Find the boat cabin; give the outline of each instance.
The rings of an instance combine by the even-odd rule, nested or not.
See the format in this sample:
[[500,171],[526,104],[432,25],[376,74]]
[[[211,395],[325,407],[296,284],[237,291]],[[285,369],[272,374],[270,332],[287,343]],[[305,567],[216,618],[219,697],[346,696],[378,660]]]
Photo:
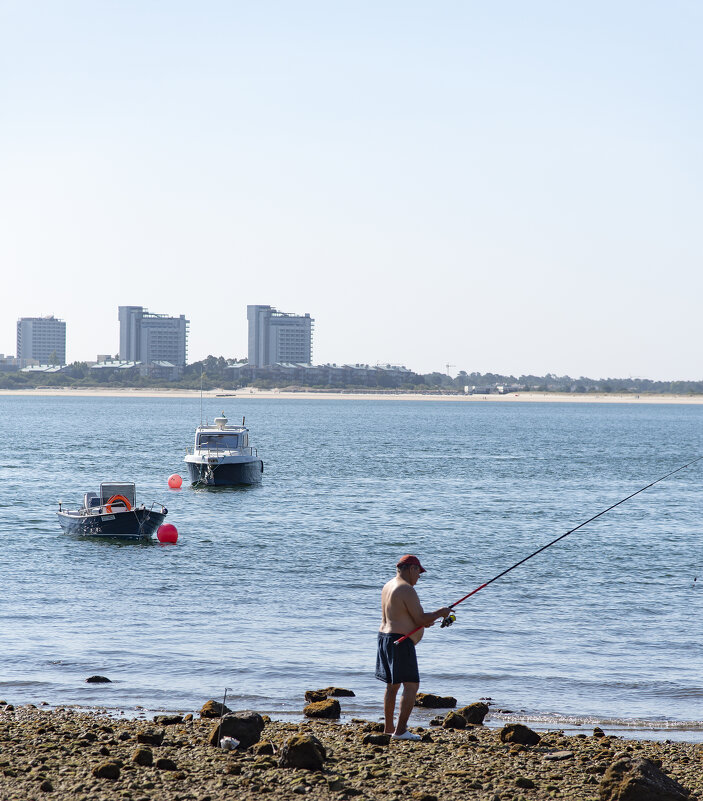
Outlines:
[[86,510],[97,509],[106,505],[112,501],[118,506],[124,506],[127,508],[134,508],[136,504],[136,487],[134,483],[122,482],[106,482],[100,484],[100,490],[99,494],[92,492],[86,492],[84,495],[84,507]]
[[196,429],[195,442],[195,451],[204,450],[227,451],[237,451],[248,448],[248,429],[243,426],[227,426],[227,419],[224,415],[215,419],[213,425],[200,426]]

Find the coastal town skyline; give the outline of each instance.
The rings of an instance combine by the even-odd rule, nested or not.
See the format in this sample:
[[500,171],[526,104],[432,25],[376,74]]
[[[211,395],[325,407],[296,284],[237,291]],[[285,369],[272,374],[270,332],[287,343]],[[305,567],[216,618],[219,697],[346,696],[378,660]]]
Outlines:
[[[269,305],[251,305],[247,307],[248,329],[247,356],[243,357],[210,354],[199,359],[191,359],[187,357],[189,320],[182,314],[175,316],[163,313],[154,313],[141,306],[119,306],[118,350],[113,356],[111,352],[75,359],[66,359],[67,326],[65,321],[53,315],[19,318],[16,325],[17,337],[17,354],[0,353],[0,372],[25,368],[31,370],[53,366],[65,368],[77,363],[111,370],[113,365],[140,369],[143,375],[174,380],[181,378],[185,367],[214,359],[244,362],[255,368],[264,369],[278,367],[308,366],[391,370],[414,376],[423,375],[422,371],[411,369],[406,364],[350,362],[316,362],[311,358],[314,322],[309,313],[299,315],[279,310]],[[648,376],[580,376],[548,372],[541,377],[563,384],[564,380],[575,382],[582,378],[588,382],[608,380],[637,382],[664,383],[668,380],[684,384],[696,383],[699,379],[653,379]],[[423,374],[447,375],[453,378],[479,376],[480,371],[447,363]],[[517,385],[504,387],[498,385],[509,379],[540,377],[523,371],[512,374],[502,374],[490,370],[485,372],[500,391],[523,388]],[[289,370],[278,376],[288,381],[295,374]],[[569,391],[587,391],[573,382]],[[23,354],[20,342],[24,337],[28,340]],[[269,333],[272,315],[276,326]],[[145,325],[143,333],[139,333],[142,317]],[[275,332],[277,327],[283,334],[283,341]],[[40,353],[32,352],[33,340]]]
[[698,297],[701,293],[701,109],[692,101],[703,59],[698,43],[701,20],[697,6],[596,2],[583,7],[552,2],[452,3],[430,10],[419,2],[247,4],[213,1],[207,13],[181,2],[164,9],[129,3],[107,6],[74,0],[60,7],[42,0],[38,7],[15,4],[6,10],[0,160],[0,257],[4,278],[0,301],[0,352],[14,353],[16,319],[51,314],[68,322],[67,361],[115,351],[115,307],[133,302],[190,319],[189,358],[247,355],[246,305],[269,302],[282,309],[309,310],[316,320],[315,362],[405,363],[418,371],[473,369],[481,372],[698,379],[701,375]]

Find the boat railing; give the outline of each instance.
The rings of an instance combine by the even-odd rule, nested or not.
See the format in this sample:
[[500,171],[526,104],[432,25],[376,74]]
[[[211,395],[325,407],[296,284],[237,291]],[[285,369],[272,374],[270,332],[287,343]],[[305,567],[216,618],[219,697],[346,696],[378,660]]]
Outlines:
[[[233,455],[256,456],[258,457],[258,449],[253,447],[230,448],[210,447],[197,449],[199,453],[206,452],[215,456]],[[193,455],[196,449],[190,446],[185,448],[186,455]]]
[[[105,505],[100,505],[102,506],[88,508],[82,511],[89,516],[97,516],[104,515],[107,511]],[[155,511],[155,507],[157,507],[163,512],[166,508],[164,505],[156,501],[152,501],[149,511]],[[130,511],[142,508],[147,508],[142,504],[133,506]],[[124,507],[117,507],[120,511],[124,511]]]

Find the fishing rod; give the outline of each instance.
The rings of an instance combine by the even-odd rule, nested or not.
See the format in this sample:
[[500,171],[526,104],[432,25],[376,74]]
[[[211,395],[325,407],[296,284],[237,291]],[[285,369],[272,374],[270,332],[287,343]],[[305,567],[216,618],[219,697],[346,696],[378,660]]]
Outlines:
[[[540,553],[599,517],[603,515],[649,488],[703,459],[701,456],[659,478],[598,513],[540,548],[476,588],[460,599],[447,607],[451,610],[470,597]],[[398,645],[415,633],[421,630],[425,626],[419,626],[397,640],[393,644]],[[451,614],[442,621],[441,627],[450,626],[457,618]]]

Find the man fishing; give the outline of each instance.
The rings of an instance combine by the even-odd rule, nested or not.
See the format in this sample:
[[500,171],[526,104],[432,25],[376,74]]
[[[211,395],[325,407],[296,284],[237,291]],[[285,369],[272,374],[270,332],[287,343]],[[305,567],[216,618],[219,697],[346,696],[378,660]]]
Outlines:
[[[414,587],[425,570],[416,556],[407,553],[397,562],[397,575],[384,585],[382,592],[382,622],[379,630],[375,677],[386,683],[384,703],[385,732],[392,735],[393,739],[419,741],[421,737],[407,730],[407,722],[412,711],[419,686],[419,676],[415,646],[422,637],[425,627],[432,626],[437,619],[447,617],[452,611],[446,606],[431,612],[425,612]],[[397,724],[394,724],[396,696],[402,683],[403,689]],[[395,641],[406,635],[410,635],[397,645]]]

